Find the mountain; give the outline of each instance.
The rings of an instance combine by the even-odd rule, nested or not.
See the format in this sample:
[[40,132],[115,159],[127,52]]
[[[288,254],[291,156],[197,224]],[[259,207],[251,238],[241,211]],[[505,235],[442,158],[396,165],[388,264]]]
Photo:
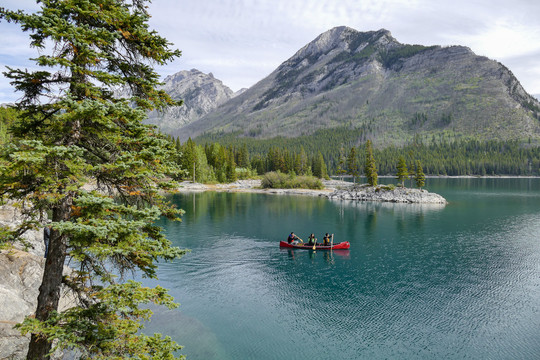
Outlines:
[[195,69],[188,71],[181,71],[165,78],[162,88],[175,100],[184,100],[183,106],[175,106],[168,109],[164,112],[153,111],[149,113],[148,118],[144,123],[157,125],[163,132],[168,133],[172,132],[185,125],[205,115],[220,105],[231,99],[234,95],[233,91],[222,83],[223,82],[213,77],[212,73],[207,74]]
[[301,49],[268,76],[241,94],[224,103],[204,116],[173,133],[183,140],[206,133],[233,133],[239,136],[266,138],[278,136],[294,137],[311,134],[320,129],[344,127],[360,131],[365,138],[371,138],[377,143],[402,144],[416,135],[427,137],[443,133],[455,136],[474,136],[485,139],[540,138],[540,102],[525,91],[510,70],[498,62],[475,54],[468,48],[461,46],[442,47],[401,44],[386,30],[362,32],[346,27],[336,27],[322,34]]

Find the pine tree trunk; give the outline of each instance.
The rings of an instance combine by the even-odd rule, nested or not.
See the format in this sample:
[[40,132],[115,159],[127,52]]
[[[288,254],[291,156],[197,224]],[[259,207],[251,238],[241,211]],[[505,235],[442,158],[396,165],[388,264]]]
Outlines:
[[[66,249],[67,239],[56,230],[51,229],[49,248],[44,271],[42,283],[39,290],[38,300],[36,314],[36,319],[43,321],[47,320],[51,312],[58,310],[58,307],[63,276],[63,270],[66,257]],[[32,334],[27,355],[27,360],[34,360],[49,359],[48,353],[51,351],[52,343],[36,334]],[[53,210],[53,221],[58,221],[68,219],[71,209],[71,196],[66,196],[61,205]]]

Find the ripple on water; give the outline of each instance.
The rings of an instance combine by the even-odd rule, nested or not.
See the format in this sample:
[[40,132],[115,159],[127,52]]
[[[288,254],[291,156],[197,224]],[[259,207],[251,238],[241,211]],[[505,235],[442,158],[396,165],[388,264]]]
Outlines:
[[[245,235],[226,234],[224,225],[216,226],[215,231],[220,234],[185,241],[192,251],[179,261],[160,266],[160,277],[183,305],[179,308],[197,320],[219,343],[220,352],[213,359],[380,359],[391,358],[402,359],[511,358],[536,359],[540,353],[537,337],[540,332],[540,249],[540,209],[531,207],[532,201],[512,202],[512,212],[498,201],[505,201],[502,195],[495,202],[492,195],[483,207],[480,192],[474,201],[455,203],[437,211],[410,212],[395,208],[355,206],[336,210],[337,204],[318,201],[312,206],[305,200],[306,215],[298,209],[289,212],[276,201],[269,199],[280,210],[278,222],[287,222],[289,216],[298,221],[329,223],[351,241],[351,249],[345,257],[323,252],[279,250],[274,236],[264,236],[268,228],[252,238]],[[251,208],[251,212],[262,218],[268,214],[263,198],[261,208]]]

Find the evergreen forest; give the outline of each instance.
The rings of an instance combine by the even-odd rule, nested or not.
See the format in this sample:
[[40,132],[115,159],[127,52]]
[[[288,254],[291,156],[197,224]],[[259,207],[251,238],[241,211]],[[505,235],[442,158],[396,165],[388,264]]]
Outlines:
[[[279,137],[268,139],[241,138],[233,134],[221,134],[202,136],[194,140],[190,139],[183,144],[169,136],[169,140],[175,143],[177,154],[175,161],[181,165],[184,171],[180,178],[204,182],[230,182],[251,177],[273,171],[326,178],[330,176],[349,175],[357,177],[364,175],[365,159],[363,149],[366,142],[361,132],[343,128],[320,130],[311,136],[292,138]],[[434,136],[430,139],[413,139],[410,143],[403,146],[374,147],[373,154],[379,175],[396,175],[402,156],[409,169],[414,169],[418,160],[426,175],[463,176],[495,176],[499,175],[518,176],[540,176],[540,147],[527,141],[509,140],[483,140]],[[9,142],[8,127],[16,121],[17,115],[15,110],[3,106],[0,110],[0,145]]]
[[[428,138],[416,137],[403,146],[374,146],[373,153],[379,175],[395,175],[400,156],[404,156],[409,169],[415,168],[415,161],[419,161],[426,175],[462,176],[466,175],[477,176],[499,175],[518,176],[540,176],[540,147],[529,140],[481,140],[473,138],[457,137],[441,133]],[[275,170],[273,161],[268,161],[269,154],[280,152],[285,162],[304,152],[309,159],[315,158],[320,153],[324,159],[328,174],[334,176],[347,169],[347,164],[340,166],[340,160],[347,159],[352,151],[355,151],[358,169],[364,169],[365,156],[362,150],[368,140],[361,129],[356,130],[345,127],[320,130],[311,135],[294,138],[277,137],[270,139],[256,139],[245,137],[238,137],[234,134],[217,134],[201,136],[195,140],[199,143],[206,144],[218,142],[223,146],[239,149],[246,149],[255,169],[270,171]],[[362,175],[360,170],[358,175]]]

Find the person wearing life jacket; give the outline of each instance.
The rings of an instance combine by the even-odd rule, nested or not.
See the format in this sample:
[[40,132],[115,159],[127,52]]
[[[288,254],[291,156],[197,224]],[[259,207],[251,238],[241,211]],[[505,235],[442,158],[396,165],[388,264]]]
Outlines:
[[308,240],[309,239],[308,245],[310,245],[311,246],[316,244],[317,240],[314,235],[313,233],[309,236]]
[[291,232],[287,239],[288,243],[293,245],[298,244],[298,240],[301,240],[293,233],[295,232]]
[[325,246],[329,246],[330,244],[330,235],[327,233],[326,233],[323,239],[323,245]]

